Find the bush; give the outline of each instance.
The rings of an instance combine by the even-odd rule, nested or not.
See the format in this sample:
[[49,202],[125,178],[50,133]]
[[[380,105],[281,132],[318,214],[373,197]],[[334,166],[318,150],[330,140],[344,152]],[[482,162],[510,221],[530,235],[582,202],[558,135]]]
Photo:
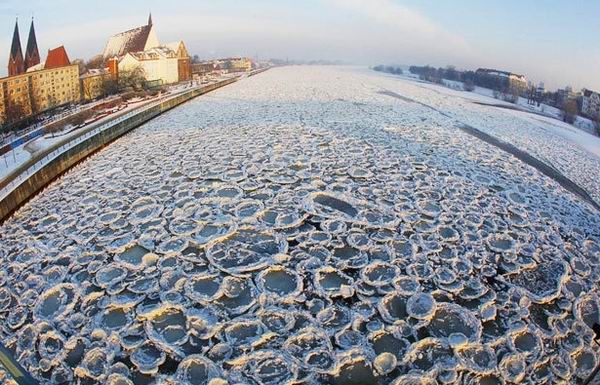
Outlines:
[[475,86],[473,81],[471,80],[466,80],[464,83],[464,90],[469,92],[473,92],[475,90]]
[[577,104],[575,100],[570,99],[566,101],[565,101],[562,107],[563,116],[563,120],[568,123],[573,124],[575,122],[578,111],[578,107]]
[[121,96],[121,97],[123,101],[127,101],[136,97],[137,96],[137,92],[132,89],[127,89]]

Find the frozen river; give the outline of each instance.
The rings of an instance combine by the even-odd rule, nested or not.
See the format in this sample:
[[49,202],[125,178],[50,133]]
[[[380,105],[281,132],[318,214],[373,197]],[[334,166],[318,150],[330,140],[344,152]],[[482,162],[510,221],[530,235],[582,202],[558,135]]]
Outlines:
[[578,383],[596,366],[599,351],[592,328],[599,320],[600,218],[596,209],[549,177],[505,151],[460,129],[465,124],[511,144],[553,168],[597,200],[598,157],[574,142],[560,142],[554,130],[528,127],[532,120],[509,111],[480,105],[415,83],[357,69],[341,67],[290,67],[273,69],[187,103],[119,139],[53,183],[0,227],[0,338],[42,383],[266,385],[319,384],[464,384],[468,385]]

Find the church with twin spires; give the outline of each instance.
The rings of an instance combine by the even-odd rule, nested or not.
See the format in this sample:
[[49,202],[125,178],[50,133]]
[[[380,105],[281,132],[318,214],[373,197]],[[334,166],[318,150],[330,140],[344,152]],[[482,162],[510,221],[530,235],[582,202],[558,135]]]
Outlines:
[[23,56],[19,33],[18,20],[15,25],[9,58],[8,71],[9,76],[15,76],[26,72],[30,68],[40,64],[40,57],[35,32],[34,21],[32,18],[25,54]]
[[8,60],[8,76],[0,79],[0,124],[18,122],[28,117],[62,105],[80,101],[79,69],[77,64],[71,64],[64,46],[49,50],[45,61],[41,61],[33,18],[32,19],[24,52],[21,43],[18,21],[15,23]]

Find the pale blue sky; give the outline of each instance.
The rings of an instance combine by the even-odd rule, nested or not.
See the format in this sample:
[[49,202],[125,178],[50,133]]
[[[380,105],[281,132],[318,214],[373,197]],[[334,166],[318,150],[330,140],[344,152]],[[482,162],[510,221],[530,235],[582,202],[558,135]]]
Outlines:
[[578,88],[584,86],[600,89],[600,0],[285,0],[120,0],[87,1],[77,0],[0,0],[0,75],[4,75],[15,15],[19,14],[22,42],[25,46],[30,17],[35,13],[38,41],[44,57],[47,49],[64,44],[71,57],[88,58],[102,51],[109,35],[144,24],[151,9],[160,40],[164,42],[183,39],[191,52],[207,58],[230,55],[242,55],[299,59],[340,59],[359,64],[385,63],[446,65],[451,64],[466,68],[495,67],[525,74],[536,81],[544,80],[548,86],[557,87],[570,84]]

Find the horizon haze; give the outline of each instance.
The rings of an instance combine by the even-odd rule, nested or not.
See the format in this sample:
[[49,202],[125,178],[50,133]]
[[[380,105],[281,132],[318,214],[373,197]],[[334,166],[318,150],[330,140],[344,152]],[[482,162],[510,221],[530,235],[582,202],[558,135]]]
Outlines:
[[542,6],[535,0],[480,3],[472,0],[447,1],[387,0],[307,0],[300,5],[291,1],[258,0],[242,4],[229,0],[219,2],[174,0],[168,3],[136,0],[125,3],[108,0],[100,10],[94,3],[63,0],[50,2],[5,0],[0,5],[0,19],[3,27],[0,33],[0,76],[6,76],[6,65],[15,19],[19,17],[21,44],[25,45],[31,17],[35,16],[36,30],[43,60],[48,49],[64,45],[71,59],[81,58],[86,60],[102,52],[109,36],[144,24],[151,11],[161,43],[184,39],[190,52],[204,58],[243,56],[297,60],[339,60],[358,65],[390,64],[448,66],[468,69],[490,67],[524,74],[535,82],[543,81],[548,88],[560,88],[570,84],[574,89],[587,88],[600,89],[600,49],[595,41],[600,34],[600,26],[593,21],[600,10],[600,3],[589,0],[571,2],[547,1]]

